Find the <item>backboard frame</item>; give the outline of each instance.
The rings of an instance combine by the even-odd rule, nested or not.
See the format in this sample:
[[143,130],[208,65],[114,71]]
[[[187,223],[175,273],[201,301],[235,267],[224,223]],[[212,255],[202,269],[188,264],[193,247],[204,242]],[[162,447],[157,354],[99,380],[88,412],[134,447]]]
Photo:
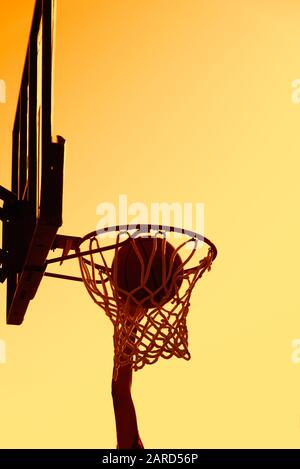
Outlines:
[[[34,297],[44,273],[47,255],[52,246],[58,229],[62,223],[63,164],[64,160],[64,140],[61,136],[52,141],[52,80],[54,5],[54,0],[37,0],[35,6],[22,77],[13,129],[12,158],[12,176],[11,193],[3,188],[0,197],[4,201],[3,208],[0,215],[3,223],[3,231],[0,273],[2,283],[7,278],[7,324],[21,325],[30,300]],[[38,51],[38,39],[41,32],[42,51]],[[38,88],[40,82],[40,104],[38,100]],[[41,60],[41,76],[39,76],[39,60]]]

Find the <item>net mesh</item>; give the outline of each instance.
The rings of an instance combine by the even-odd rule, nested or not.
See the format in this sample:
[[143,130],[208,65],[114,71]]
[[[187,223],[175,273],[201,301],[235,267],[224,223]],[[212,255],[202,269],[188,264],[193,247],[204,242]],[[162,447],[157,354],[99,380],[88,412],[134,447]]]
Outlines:
[[[181,243],[174,251],[167,263],[162,257],[164,275],[162,285],[158,288],[163,288],[167,296],[172,291],[172,299],[164,304],[156,301],[157,290],[152,292],[147,286],[147,281],[156,249],[155,244],[151,255],[146,259],[141,254],[135,237],[128,232],[117,234],[117,239],[113,251],[114,259],[118,258],[119,251],[125,243],[131,243],[141,263],[141,285],[146,293],[140,301],[133,292],[123,292],[115,282],[118,263],[110,260],[106,254],[110,251],[103,249],[99,237],[94,236],[87,240],[90,253],[84,256],[80,256],[80,246],[77,251],[82,278],[89,295],[102,308],[113,324],[114,328],[114,379],[117,378],[119,367],[128,364],[135,370],[139,370],[147,364],[153,364],[161,357],[168,359],[174,356],[189,360],[187,320],[187,315],[189,310],[191,293],[196,283],[206,270],[210,270],[213,259],[213,253],[210,247],[207,255],[200,260],[196,266],[188,268],[189,263],[199,249],[199,240],[191,238]],[[182,261],[181,267],[174,272],[174,260],[178,252]],[[161,237],[165,241],[165,233],[158,232],[150,237]],[[151,299],[153,307],[144,307]]]

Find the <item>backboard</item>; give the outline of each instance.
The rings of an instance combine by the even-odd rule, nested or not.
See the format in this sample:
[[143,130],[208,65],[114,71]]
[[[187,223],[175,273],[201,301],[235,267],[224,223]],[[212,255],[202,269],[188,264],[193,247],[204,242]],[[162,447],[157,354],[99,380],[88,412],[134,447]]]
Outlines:
[[64,157],[64,140],[61,136],[53,140],[51,129],[52,107],[52,65],[54,49],[54,33],[55,17],[53,0],[37,0],[35,6],[22,77],[13,130],[12,155],[12,175],[11,192],[0,186],[0,197],[4,202],[1,211],[3,227],[0,274],[0,281],[7,281],[7,324],[21,324],[30,301],[34,296],[44,273],[46,259],[62,220],[63,163]]

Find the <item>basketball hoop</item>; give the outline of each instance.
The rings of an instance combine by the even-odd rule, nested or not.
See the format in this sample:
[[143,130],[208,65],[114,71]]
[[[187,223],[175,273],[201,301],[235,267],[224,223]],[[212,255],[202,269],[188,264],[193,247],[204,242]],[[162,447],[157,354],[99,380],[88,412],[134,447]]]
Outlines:
[[[139,370],[147,364],[153,364],[161,357],[168,359],[173,356],[189,360],[188,337],[186,322],[192,290],[205,271],[209,271],[217,253],[216,247],[206,238],[196,233],[179,228],[159,225],[136,225],[132,224],[105,228],[89,233],[82,238],[74,238],[70,245],[75,251],[75,255],[68,255],[48,261],[50,263],[78,257],[82,280],[93,301],[102,308],[113,324],[114,328],[114,379],[116,381],[119,367],[130,364],[133,370]],[[117,285],[118,271],[118,260],[125,248],[134,252],[139,263],[139,287],[125,290],[123,285]],[[149,277],[156,253],[161,259],[162,265],[159,285],[155,288],[149,288]],[[169,233],[181,233],[186,239],[173,249],[166,264],[166,254],[169,243],[165,240]],[[151,251],[148,256],[142,255],[141,241],[146,238],[151,240]],[[108,246],[103,243],[104,235],[116,232],[116,242]],[[207,254],[196,261],[199,245],[209,245]],[[45,274],[65,278],[57,274]],[[75,277],[68,277],[72,280],[80,280]],[[143,287],[143,295],[139,294]]]

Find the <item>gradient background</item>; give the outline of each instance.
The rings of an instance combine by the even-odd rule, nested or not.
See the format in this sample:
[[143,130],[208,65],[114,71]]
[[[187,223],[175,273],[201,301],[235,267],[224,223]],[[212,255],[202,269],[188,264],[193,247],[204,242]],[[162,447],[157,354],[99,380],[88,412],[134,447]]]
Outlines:
[[[58,0],[55,76],[55,108],[54,131],[67,139],[67,155],[65,169],[64,224],[60,232],[81,235],[94,229],[97,222],[96,207],[102,200],[117,203],[118,194],[127,194],[129,202],[203,202],[205,206],[205,234],[217,244],[219,254],[212,271],[205,276],[193,294],[189,322],[191,361],[163,360],[134,374],[133,392],[141,436],[146,447],[167,448],[300,447],[300,366],[291,362],[292,340],[300,336],[300,304],[298,278],[300,225],[299,221],[300,107],[291,102],[292,80],[300,77],[300,5],[296,0],[275,1],[267,0],[159,0],[153,1],[139,0]],[[110,386],[112,367],[112,325],[80,285],[45,278],[21,327],[5,326],[5,286],[1,286],[1,319],[0,336],[7,344],[7,363],[0,366],[0,446],[12,448],[115,447],[116,441]],[[34,0],[1,1],[0,56],[0,77],[7,83],[7,103],[0,105],[0,150],[1,184],[10,188],[11,132],[33,9]]]

